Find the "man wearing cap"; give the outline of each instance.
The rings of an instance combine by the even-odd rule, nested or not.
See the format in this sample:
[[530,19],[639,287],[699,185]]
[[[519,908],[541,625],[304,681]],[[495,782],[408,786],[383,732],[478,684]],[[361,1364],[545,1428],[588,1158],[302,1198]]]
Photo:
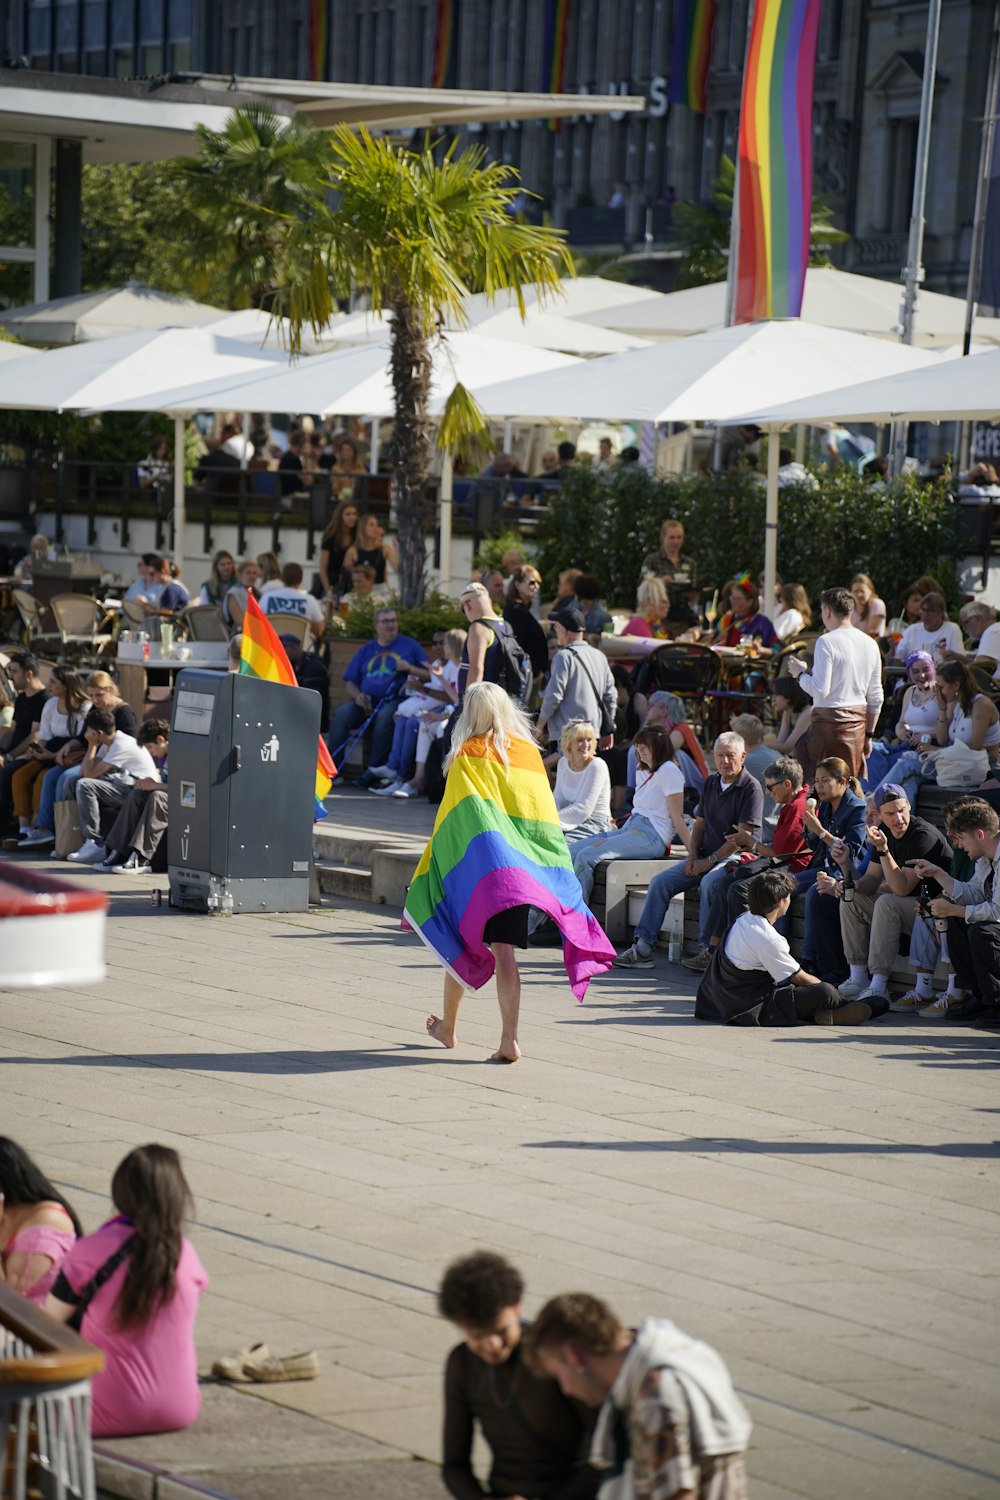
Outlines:
[[844,759],[855,776],[861,776],[883,701],[881,654],[873,639],[850,623],[854,602],[850,590],[840,587],[824,590],[820,599],[822,621],[826,633],[816,641],[812,671],[807,671],[805,662],[792,656],[786,668],[813,702],[809,727],[796,745],[795,755],[802,765],[806,782],[811,782],[819,761],[834,756]]
[[[939,897],[942,888],[932,876],[921,879],[912,863],[949,867],[952,851],[941,833],[927,821],[913,815],[904,789],[896,783],[885,783],[872,794],[880,822],[866,831],[874,852],[869,869],[856,883],[853,901],[844,902],[841,889],[840,921],[845,957],[850,967],[850,978],[839,987],[844,1000],[857,998],[872,1006],[874,1016],[889,1008],[888,978],[897,961],[901,936],[911,936],[911,958],[917,971],[915,988],[891,1005],[893,1011],[920,1012],[936,1004],[932,981],[938,957],[933,937],[917,910],[918,895]],[[834,850],[834,858],[843,866],[843,861]]]
[[329,700],[330,694],[329,673],[315,653],[304,651],[298,635],[287,633],[279,636],[299,686],[316,691],[321,698],[321,733],[325,734],[329,726],[330,714]]
[[599,750],[609,750],[613,744],[613,728],[617,699],[616,688],[607,658],[584,640],[585,618],[581,610],[574,606],[566,606],[549,614],[554,627],[559,648],[552,662],[549,680],[540,709],[535,738],[545,747],[551,739],[559,744],[564,727],[569,723],[583,721],[591,723],[597,733]]
[[[479,682],[499,682],[504,651],[499,636],[513,637],[511,625],[496,615],[490,593],[483,583],[471,582],[463,590],[458,599],[468,622],[468,633],[459,668],[457,709],[450,723],[457,721],[467,687]],[[446,732],[446,739],[450,744],[450,737]]]

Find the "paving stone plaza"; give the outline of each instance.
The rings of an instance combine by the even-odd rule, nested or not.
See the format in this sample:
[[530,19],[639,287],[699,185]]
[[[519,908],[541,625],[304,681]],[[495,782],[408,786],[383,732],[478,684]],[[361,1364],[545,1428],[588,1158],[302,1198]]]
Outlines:
[[[112,891],[107,982],[81,989],[0,994],[4,1128],[37,1154],[92,1228],[107,1214],[109,1174],[129,1146],[155,1138],[180,1150],[198,1203],[192,1236],[212,1280],[199,1317],[199,1365],[260,1339],[282,1354],[317,1348],[323,1371],[316,1382],[236,1389],[206,1385],[203,1417],[188,1434],[102,1444],[102,1482],[119,1494],[168,1497],[186,1492],[177,1475],[230,1495],[418,1500],[443,1493],[438,1472],[442,1361],[455,1336],[436,1316],[433,1292],[450,1257],[486,1245],[514,1259],[527,1277],[529,1313],[556,1290],[587,1289],[606,1297],[628,1320],[664,1313],[724,1352],[756,1424],[748,1463],[755,1500],[984,1497],[998,1493],[997,1160],[999,1035],[900,1015],[851,1031],[714,1029],[692,1022],[694,979],[659,955],[653,972],[604,975],[577,1007],[554,951],[523,955],[522,1064],[504,1069],[486,1065],[500,1027],[493,986],[466,1001],[458,1052],[446,1054],[424,1036],[424,1015],[440,1005],[441,974],[393,909],[334,901],[298,916],[207,918],[150,906],[149,881],[104,878]],[[432,810],[407,808],[417,834]]]

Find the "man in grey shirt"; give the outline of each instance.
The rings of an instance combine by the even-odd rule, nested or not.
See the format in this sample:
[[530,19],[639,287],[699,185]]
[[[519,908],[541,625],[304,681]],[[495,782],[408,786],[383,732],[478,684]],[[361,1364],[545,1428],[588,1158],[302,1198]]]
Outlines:
[[[549,679],[540,708],[536,737],[544,747],[551,741],[559,742],[563,728],[571,722],[584,721],[592,724],[598,736],[598,749],[610,749],[613,743],[613,724],[617,703],[617,692],[609,664],[603,654],[584,641],[585,618],[575,606],[566,606],[548,616],[554,625],[559,648],[553,659]],[[608,723],[612,728],[605,733]]]

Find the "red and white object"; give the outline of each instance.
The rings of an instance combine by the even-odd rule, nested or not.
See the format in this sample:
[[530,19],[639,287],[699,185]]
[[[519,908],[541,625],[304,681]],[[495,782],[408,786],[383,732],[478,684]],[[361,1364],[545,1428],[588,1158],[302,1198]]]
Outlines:
[[11,989],[91,983],[105,978],[105,937],[108,897],[104,892],[82,891],[74,884],[0,861],[0,988]]

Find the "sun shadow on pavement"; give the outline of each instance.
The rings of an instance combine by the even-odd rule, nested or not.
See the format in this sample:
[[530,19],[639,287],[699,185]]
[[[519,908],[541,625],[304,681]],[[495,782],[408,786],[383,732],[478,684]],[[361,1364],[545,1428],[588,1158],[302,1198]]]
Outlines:
[[4,1065],[16,1065],[147,1069],[157,1068],[255,1075],[305,1074],[360,1071],[430,1063],[447,1059],[449,1066],[479,1066],[482,1059],[449,1057],[445,1048],[411,1043],[389,1052],[362,1049],[310,1052],[305,1050],[280,1052],[226,1053],[80,1054],[58,1057],[13,1056],[4,1059]]
[[990,1159],[1000,1156],[1000,1142],[955,1142],[938,1144],[829,1142],[761,1141],[745,1138],[689,1138],[680,1140],[604,1141],[554,1140],[523,1143],[522,1149],[643,1153],[647,1152],[709,1154],[724,1153],[755,1155],[799,1156],[820,1155],[917,1155]]

